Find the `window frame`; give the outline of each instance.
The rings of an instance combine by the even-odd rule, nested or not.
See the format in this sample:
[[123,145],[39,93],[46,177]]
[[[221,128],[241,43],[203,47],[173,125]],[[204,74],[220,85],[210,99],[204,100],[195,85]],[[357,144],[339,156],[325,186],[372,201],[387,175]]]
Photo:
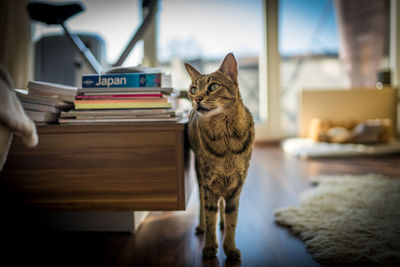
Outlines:
[[263,0],[263,43],[259,62],[260,96],[260,114],[261,122],[256,125],[256,141],[260,142],[269,141],[276,141],[281,140],[284,136],[280,120],[281,110],[280,81],[280,60],[278,34],[278,0]]

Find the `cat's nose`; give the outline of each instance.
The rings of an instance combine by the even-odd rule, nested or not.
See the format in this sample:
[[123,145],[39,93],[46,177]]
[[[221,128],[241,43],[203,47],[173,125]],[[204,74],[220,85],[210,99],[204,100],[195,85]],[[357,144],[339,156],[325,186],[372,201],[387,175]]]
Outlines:
[[203,97],[196,97],[195,100],[198,104],[199,103],[203,100]]

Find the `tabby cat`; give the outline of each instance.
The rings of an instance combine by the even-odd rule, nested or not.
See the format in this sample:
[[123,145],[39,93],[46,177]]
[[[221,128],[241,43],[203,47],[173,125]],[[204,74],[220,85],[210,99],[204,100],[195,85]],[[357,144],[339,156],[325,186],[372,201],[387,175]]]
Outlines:
[[248,109],[244,106],[238,87],[238,73],[236,60],[232,53],[229,53],[218,70],[208,75],[203,75],[190,65],[185,63],[186,69],[190,76],[192,81],[189,91],[189,97],[193,106],[189,121],[189,139],[191,147],[195,154],[196,170],[200,196],[200,222],[196,230],[197,235],[206,232],[205,245],[202,256],[208,258],[216,256],[218,246],[216,238],[216,225],[218,206],[220,207],[220,226],[226,230],[223,246],[227,258],[231,260],[239,260],[241,255],[235,244],[235,232],[237,220],[240,193],[246,177],[254,141],[254,124],[252,116]]

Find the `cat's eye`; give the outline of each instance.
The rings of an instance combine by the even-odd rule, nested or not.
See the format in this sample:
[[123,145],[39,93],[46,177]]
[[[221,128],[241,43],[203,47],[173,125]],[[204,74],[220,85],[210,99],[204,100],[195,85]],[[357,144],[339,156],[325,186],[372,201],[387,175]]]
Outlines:
[[210,91],[214,91],[218,89],[220,85],[216,83],[211,83],[213,84],[209,85],[208,90]]
[[191,95],[192,94],[196,94],[197,92],[197,88],[195,87],[191,87],[190,90]]

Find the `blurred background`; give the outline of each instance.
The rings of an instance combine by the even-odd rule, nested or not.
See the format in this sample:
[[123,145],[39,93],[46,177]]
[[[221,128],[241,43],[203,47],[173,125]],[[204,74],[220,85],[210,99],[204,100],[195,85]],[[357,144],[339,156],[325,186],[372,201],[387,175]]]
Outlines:
[[[184,0],[159,0],[157,15],[145,38],[138,43],[123,64],[123,66],[134,66],[142,64],[149,66],[161,66],[163,70],[171,74],[174,88],[185,91],[191,82],[184,68],[184,62],[189,62],[205,74],[216,70],[227,53],[232,51],[238,60],[239,68],[239,83],[244,101],[251,111],[259,125],[267,125],[269,121],[276,121],[270,127],[270,132],[275,130],[278,137],[295,135],[298,127],[299,91],[306,89],[330,89],[369,88],[397,83],[396,48],[391,50],[390,45],[395,46],[396,33],[395,28],[398,18],[396,1],[384,0],[363,1],[359,0],[346,1],[340,0],[309,0],[305,1],[287,0]],[[83,35],[96,35],[102,45],[100,55],[102,64],[107,67],[114,63],[143,19],[142,0],[82,0],[86,10],[66,21],[72,30]],[[37,44],[46,36],[63,34],[61,27],[48,25],[38,22],[29,21],[31,38],[31,44]],[[12,1],[2,1],[2,7],[18,9]],[[37,68],[38,57],[44,57],[36,51],[36,61],[33,55],[31,65]],[[24,10],[20,3],[18,15]],[[3,17],[3,23],[7,23],[7,19]],[[75,85],[79,85],[80,81],[74,81]],[[30,75],[35,75],[32,69]]]

